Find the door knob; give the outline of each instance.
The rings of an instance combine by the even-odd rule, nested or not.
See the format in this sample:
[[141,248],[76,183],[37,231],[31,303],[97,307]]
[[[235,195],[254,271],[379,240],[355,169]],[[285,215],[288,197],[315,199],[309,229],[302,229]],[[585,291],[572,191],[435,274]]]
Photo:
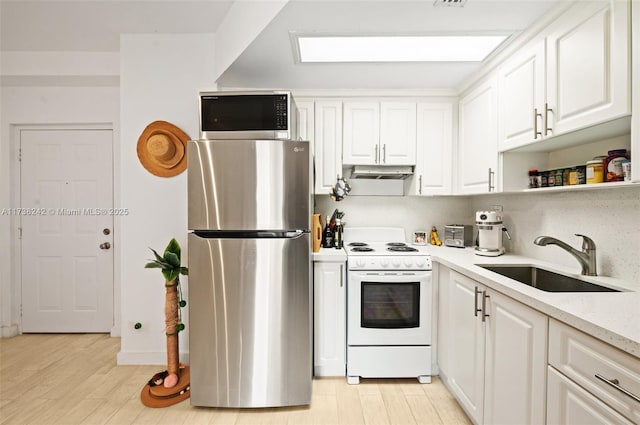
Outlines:
[[104,242],[99,245],[100,249],[106,250],[110,249],[111,245],[109,242]]

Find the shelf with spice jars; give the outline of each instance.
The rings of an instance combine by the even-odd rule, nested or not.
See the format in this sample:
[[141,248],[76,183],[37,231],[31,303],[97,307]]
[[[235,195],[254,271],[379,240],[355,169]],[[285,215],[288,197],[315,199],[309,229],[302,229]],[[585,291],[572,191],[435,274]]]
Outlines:
[[633,179],[631,173],[632,155],[630,151],[630,138],[628,134],[614,138],[581,145],[547,151],[520,151],[502,152],[501,157],[501,163],[503,178],[502,184],[503,192],[556,191],[614,188],[632,186],[640,182],[638,178]]

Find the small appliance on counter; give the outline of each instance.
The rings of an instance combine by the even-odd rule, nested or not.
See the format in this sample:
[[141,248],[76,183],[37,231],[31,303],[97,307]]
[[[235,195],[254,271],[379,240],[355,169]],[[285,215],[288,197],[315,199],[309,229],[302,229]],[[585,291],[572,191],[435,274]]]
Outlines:
[[472,246],[473,242],[473,225],[451,224],[453,225],[445,225],[444,241],[444,245],[446,246],[463,248],[465,247]]
[[501,211],[476,211],[476,224],[478,227],[478,242],[475,251],[475,255],[488,256],[501,256],[505,251],[503,244],[502,234],[504,231],[510,240],[511,238],[507,230],[503,225],[503,217]]

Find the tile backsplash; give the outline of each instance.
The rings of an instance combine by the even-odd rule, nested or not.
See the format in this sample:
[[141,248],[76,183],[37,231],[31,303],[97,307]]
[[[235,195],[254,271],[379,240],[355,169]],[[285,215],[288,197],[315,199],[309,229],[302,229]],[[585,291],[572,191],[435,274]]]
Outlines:
[[575,267],[579,272],[579,265],[571,255],[555,246],[540,247],[533,244],[533,240],[540,235],[553,236],[580,250],[582,239],[573,235],[578,233],[587,235],[595,241],[597,248],[598,274],[622,279],[637,285],[640,291],[640,185],[636,187],[576,191],[439,197],[392,197],[370,196],[347,197],[342,202],[334,202],[327,196],[316,196],[315,211],[325,216],[337,208],[345,212],[345,226],[397,226],[404,227],[408,239],[414,230],[427,230],[435,224],[442,237],[445,224],[473,224],[475,211],[490,209],[492,205],[503,205],[504,223],[512,238],[510,242],[505,237],[505,246],[508,252],[535,258],[569,267]]

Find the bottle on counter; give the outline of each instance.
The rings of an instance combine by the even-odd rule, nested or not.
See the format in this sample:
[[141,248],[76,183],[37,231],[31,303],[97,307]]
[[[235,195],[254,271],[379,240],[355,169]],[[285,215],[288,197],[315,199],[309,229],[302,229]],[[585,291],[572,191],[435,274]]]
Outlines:
[[333,248],[334,244],[334,233],[331,229],[330,224],[330,216],[327,216],[325,227],[323,232],[322,245],[323,248]]
[[337,218],[334,230],[334,242],[333,244],[334,248],[339,249],[343,248],[343,227],[340,218]]

